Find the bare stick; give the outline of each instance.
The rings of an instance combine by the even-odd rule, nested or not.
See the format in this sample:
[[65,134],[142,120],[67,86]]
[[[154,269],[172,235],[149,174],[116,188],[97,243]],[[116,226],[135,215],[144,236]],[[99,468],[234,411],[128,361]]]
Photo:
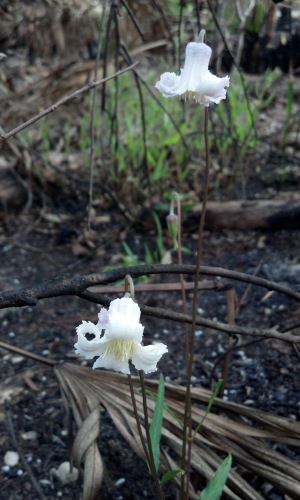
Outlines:
[[[227,333],[231,335],[242,335],[256,337],[262,337],[266,340],[267,339],[273,338],[293,344],[300,343],[300,336],[292,335],[288,335],[275,329],[275,328],[264,329],[253,327],[244,327],[236,324],[232,325],[218,321],[196,316],[196,325]],[[142,313],[151,316],[159,318],[171,320],[182,323],[192,323],[192,316],[178,313],[173,310],[146,306],[138,303]],[[104,306],[109,306],[111,300],[108,296],[95,294],[88,292],[89,291],[78,294],[79,297]]]
[[54,366],[58,363],[57,362],[51,359],[44,357],[38,355],[33,353],[17,347],[3,342],[0,342],[0,348],[19,354],[23,356],[47,365],[50,366]]
[[[229,335],[228,342],[228,349],[225,356],[223,365],[222,370],[222,379],[223,381],[219,392],[218,397],[223,398],[225,389],[227,384],[230,366],[231,358],[231,349],[233,345],[233,340],[232,335]],[[235,311],[236,293],[234,288],[232,288],[226,292],[227,298],[228,323],[232,325],[235,323]]]
[[[55,277],[38,284],[16,290],[5,291],[0,293],[0,309],[16,306],[32,306],[36,305],[39,299],[69,295],[78,295],[94,285],[103,285],[115,282],[124,278],[128,273],[134,278],[142,276],[156,274],[185,274],[194,276],[196,267],[194,265],[164,264],[157,264],[149,265],[130,266],[116,269],[101,273],[72,277],[66,274]],[[200,266],[200,272],[202,276],[218,276],[256,285],[285,294],[300,301],[300,293],[293,289],[278,283],[251,275],[218,267],[204,266]]]
[[108,77],[98,81],[90,82],[80,89],[71,94],[64,97],[48,108],[37,115],[36,115],[24,123],[15,128],[9,132],[5,134],[0,130],[0,143],[8,139],[39,120],[44,117],[53,112],[59,107],[64,104],[70,101],[75,99],[81,95],[94,88],[110,80],[115,78],[128,71],[134,68],[139,62],[135,62],[135,63],[128,67],[123,70],[121,70],[112,75]]
[[[89,194],[88,217],[88,225],[89,231],[91,228],[91,218],[93,199],[94,168],[94,157],[95,135],[94,119],[95,117],[96,95],[96,88],[94,88],[92,95],[92,101],[90,121],[90,137],[91,141],[90,150],[90,167],[89,190]],[[94,80],[96,81],[98,77],[98,71],[99,67],[101,46],[103,29],[105,16],[106,12],[106,4],[108,3],[104,0],[102,15],[99,30],[97,52],[94,73]]]
[[17,441],[13,424],[12,413],[9,407],[7,402],[5,405],[5,410],[7,421],[8,428],[11,438],[12,443],[14,447],[17,451],[19,455],[22,462],[23,466],[27,473],[33,486],[36,491],[37,496],[42,500],[47,500],[38,482],[37,481],[29,464],[26,460],[22,451],[22,450]]

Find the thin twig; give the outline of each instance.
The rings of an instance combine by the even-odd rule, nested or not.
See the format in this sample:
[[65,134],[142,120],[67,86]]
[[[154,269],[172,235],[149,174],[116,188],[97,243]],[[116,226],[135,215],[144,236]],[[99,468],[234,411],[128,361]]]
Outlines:
[[[196,317],[196,324],[211,329],[227,333],[231,335],[240,335],[258,337],[262,337],[265,339],[270,339],[272,338],[293,344],[300,343],[300,336],[288,335],[275,329],[264,329],[253,327],[244,327],[237,325],[231,325],[222,322],[201,317]],[[186,322],[192,324],[192,317],[184,314],[175,312],[174,310],[170,310],[146,306],[138,303],[142,313],[146,315],[163,319],[166,319],[182,323]],[[104,306],[109,306],[111,299],[105,295],[95,294],[88,292],[84,292],[78,295],[79,297]]]
[[[90,230],[92,208],[93,200],[93,193],[94,171],[94,156],[95,134],[95,130],[94,121],[95,117],[96,95],[96,88],[94,88],[92,94],[92,101],[90,123],[90,138],[91,142],[90,147],[90,160],[89,164],[90,168],[89,185],[89,194],[88,217],[88,227]],[[97,82],[100,57],[103,29],[106,10],[107,0],[104,0],[103,8],[99,30],[97,51],[95,64],[94,75],[94,80]]]
[[[107,271],[102,273],[86,275],[75,277],[63,273],[58,276],[38,284],[16,290],[5,291],[0,293],[0,309],[11,307],[30,305],[31,306],[36,305],[39,299],[69,295],[79,295],[88,288],[95,285],[103,285],[115,282],[124,278],[128,273],[134,278],[148,275],[157,274],[185,274],[194,276],[196,268],[194,265],[164,264],[149,264],[144,265],[130,266]],[[268,280],[247,274],[222,268],[209,266],[201,266],[200,271],[201,275],[221,277],[252,284],[263,287],[269,290],[277,291],[300,301],[300,293],[284,285]]]
[[12,443],[14,447],[17,451],[19,455],[24,468],[26,471],[35,490],[38,497],[42,500],[47,500],[43,492],[35,477],[29,464],[26,460],[23,453],[21,448],[18,443],[16,437],[13,424],[12,413],[9,407],[7,401],[5,404],[5,410],[7,421],[8,428],[11,438]]
[[[240,300],[238,305],[236,309],[236,316],[238,316],[240,311],[241,307],[246,305],[248,297],[249,294],[252,287],[252,284],[249,284],[246,288],[246,289],[243,295]],[[263,263],[263,259],[261,259],[258,264],[254,271],[253,276],[256,276],[259,272]]]
[[[192,290],[195,286],[193,281],[189,282],[183,281],[183,284],[180,277],[180,282],[168,283],[140,283],[135,285],[135,290],[141,292],[166,291],[182,291],[182,287],[185,290]],[[232,285],[227,285],[219,280],[211,281],[213,280],[202,280],[198,286],[200,290],[225,291],[229,287]],[[113,285],[109,286],[95,286],[89,289],[94,293],[118,293],[123,292],[125,286],[121,285]],[[185,314],[187,309],[183,308]]]
[[222,29],[215,12],[212,4],[211,0],[207,0],[208,5],[210,10],[215,24],[219,32],[225,47],[232,59],[232,61],[238,72],[240,77],[247,106],[248,111],[251,121],[251,123],[255,137],[255,139],[258,139],[257,132],[255,126],[254,118],[251,107],[249,101],[248,94],[247,94],[245,82],[243,74],[238,65],[232,53],[231,52],[224,35]]
[[54,104],[48,108],[17,127],[7,133],[0,133],[0,143],[8,139],[49,114],[57,110],[61,105],[65,104],[70,101],[75,99],[86,92],[112,79],[116,78],[122,74],[130,70],[138,64],[138,61],[131,66],[119,71],[112,75],[108,77],[98,81],[90,82],[83,87],[73,93],[62,98]]
[[[223,397],[224,393],[227,383],[230,365],[231,357],[231,352],[230,348],[232,347],[233,343],[233,337],[229,334],[228,342],[228,346],[223,365],[222,370],[222,384],[218,395],[221,399]],[[228,324],[235,324],[235,303],[236,293],[234,288],[232,288],[226,292],[227,298]]]
[[10,351],[25,357],[41,363],[45,364],[49,366],[55,366],[57,363],[57,361],[52,360],[48,358],[43,357],[28,351],[9,344],[2,342],[0,342],[0,348]]

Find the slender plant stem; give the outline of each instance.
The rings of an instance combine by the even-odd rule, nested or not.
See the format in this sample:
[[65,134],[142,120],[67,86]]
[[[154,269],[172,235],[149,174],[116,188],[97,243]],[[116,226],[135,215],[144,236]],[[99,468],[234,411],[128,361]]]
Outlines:
[[182,464],[181,468],[187,472],[182,476],[181,483],[181,500],[188,499],[189,486],[190,480],[190,467],[193,435],[192,422],[191,387],[191,379],[192,375],[196,325],[197,317],[198,293],[198,288],[200,276],[200,269],[202,253],[203,234],[209,183],[209,166],[210,160],[209,155],[208,132],[208,106],[205,109],[204,129],[205,147],[205,176],[204,193],[201,213],[198,234],[198,242],[196,258],[196,265],[194,286],[192,310],[192,326],[190,336],[189,355],[188,357],[186,390],[185,399],[184,424],[184,428],[182,448]]
[[130,391],[133,407],[133,409],[136,421],[139,434],[143,449],[145,456],[146,462],[149,463],[149,453],[146,444],[145,439],[143,434],[139,416],[137,408],[132,379],[131,375],[128,375],[128,380]]
[[[174,193],[176,201],[178,221],[177,220],[178,226],[178,234],[177,238],[178,246],[177,252],[178,258],[178,264],[181,265],[183,261],[182,256],[182,242],[181,225],[182,221],[181,212],[181,205],[180,198],[178,193]],[[187,315],[187,309],[186,292],[183,274],[180,274],[181,293],[182,295],[183,313]],[[189,328],[187,323],[184,324],[185,331],[186,353],[186,364],[188,363],[189,341]]]
[[147,439],[148,451],[149,460],[148,462],[150,470],[154,480],[159,500],[163,500],[165,499],[163,491],[159,479],[155,465],[154,459],[151,439],[150,432],[150,427],[148,415],[147,399],[146,394],[146,389],[143,371],[141,369],[139,372],[143,403],[143,407],[145,423],[145,427]]
[[[92,100],[90,122],[90,156],[89,165],[90,169],[89,182],[89,192],[88,215],[88,225],[89,231],[91,228],[91,219],[93,199],[94,168],[94,158],[95,136],[95,130],[94,121],[95,117],[96,97],[96,88],[94,88],[92,94]],[[102,39],[104,22],[106,12],[106,8],[107,0],[104,0],[103,7],[102,15],[99,29],[97,50],[95,66],[94,73],[94,81],[97,81],[100,58],[100,55]]]
[[[228,381],[228,377],[230,368],[231,356],[233,344],[233,338],[230,334],[227,340],[227,351],[225,356],[223,365],[222,370],[222,384],[218,396],[221,398],[223,398],[226,387]],[[235,324],[235,311],[236,293],[234,288],[230,288],[232,289],[227,290],[226,294],[227,298],[227,319],[229,324]]]

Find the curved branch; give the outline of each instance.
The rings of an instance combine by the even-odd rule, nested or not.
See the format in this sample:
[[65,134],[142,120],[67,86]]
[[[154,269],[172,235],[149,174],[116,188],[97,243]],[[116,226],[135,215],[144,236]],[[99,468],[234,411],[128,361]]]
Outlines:
[[[0,294],[0,309],[10,307],[31,306],[36,305],[37,301],[41,299],[66,295],[79,295],[88,288],[97,285],[103,285],[115,282],[125,278],[126,274],[130,274],[132,278],[136,278],[147,275],[158,274],[182,274],[194,276],[195,272],[195,265],[163,264],[156,265],[144,265],[124,267],[102,273],[73,277],[61,274],[54,278],[45,281],[39,284],[17,290],[5,291]],[[218,267],[205,266],[201,266],[200,272],[202,276],[217,276],[263,287],[267,289],[283,293],[300,301],[300,293],[286,286],[261,278],[244,273],[229,270]]]
[[[200,317],[196,317],[196,325],[227,333],[231,335],[241,335],[254,337],[259,340],[263,340],[272,338],[291,343],[300,343],[300,336],[285,334],[273,329],[262,329],[254,327],[244,327],[234,324],[234,325]],[[138,303],[142,313],[146,315],[174,321],[182,323],[192,323],[192,317],[189,315],[175,312],[172,310],[146,306]],[[109,306],[111,299],[107,296],[86,291],[80,294],[79,297],[104,306]]]

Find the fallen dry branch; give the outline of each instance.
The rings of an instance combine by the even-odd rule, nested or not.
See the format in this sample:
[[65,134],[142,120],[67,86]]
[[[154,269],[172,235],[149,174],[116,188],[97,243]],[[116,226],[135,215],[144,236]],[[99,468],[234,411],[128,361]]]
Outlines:
[[[124,279],[127,274],[130,274],[133,279],[143,276],[165,274],[182,274],[194,276],[195,272],[195,265],[165,264],[156,264],[154,265],[146,265],[130,266],[116,269],[101,273],[87,275],[75,277],[60,274],[59,276],[45,281],[39,284],[27,287],[17,290],[7,291],[0,293],[0,309],[11,307],[31,306],[36,305],[39,299],[54,297],[58,297],[64,295],[79,295],[89,288],[98,285],[106,285]],[[206,266],[201,266],[200,273],[203,276],[209,276],[220,277],[255,285],[274,291],[285,294],[300,301],[300,293],[282,284],[247,274],[218,267]]]
[[[134,278],[144,275],[157,274],[185,274],[194,275],[196,266],[188,265],[171,265],[145,265],[122,268],[99,274],[94,274],[72,278],[61,275],[34,286],[12,291],[7,291],[0,294],[0,309],[11,307],[30,305],[36,305],[39,299],[67,295],[75,295],[98,304],[109,306],[111,299],[106,296],[87,291],[87,289],[95,285],[106,284],[120,280],[129,274]],[[268,339],[273,338],[295,344],[300,342],[300,337],[290,333],[282,333],[275,329],[265,329],[228,324],[200,317],[196,317],[196,324],[202,326],[227,333],[231,335],[242,335]],[[267,289],[279,291],[295,298],[300,299],[299,293],[285,286],[258,277],[224,269],[206,266],[201,266],[201,275],[221,276],[266,287]],[[184,323],[191,323],[193,319],[188,315],[160,308],[144,306],[140,303],[141,311],[145,314]]]
[[112,79],[117,77],[126,72],[134,68],[139,62],[135,62],[135,63],[128,67],[124,69],[119,71],[112,75],[106,78],[96,81],[90,82],[80,89],[79,89],[71,94],[64,97],[49,107],[17,127],[5,134],[0,127],[0,143],[6,140],[15,135],[29,126],[33,124],[42,118],[55,111],[62,105],[68,102],[77,98],[81,95],[87,92]]
[[[266,229],[270,230],[289,229],[300,229],[300,197],[295,193],[291,193],[290,199],[251,200],[241,201],[211,202],[207,202],[205,227],[210,230],[233,229]],[[197,205],[193,210],[188,217],[188,222],[190,225],[198,222],[201,212],[201,205]]]
[[[262,338],[266,339],[275,338],[279,340],[290,342],[294,344],[299,343],[300,337],[292,334],[282,333],[275,329],[265,329],[250,327],[245,327],[234,324],[235,325],[219,322],[221,321],[212,320],[201,317],[196,317],[196,325],[227,333],[231,335],[241,335],[250,336],[262,339]],[[171,320],[182,323],[187,323],[192,324],[192,318],[189,314],[178,313],[171,310],[146,306],[140,303],[139,304],[142,313],[149,316],[153,316],[158,318]],[[79,295],[80,297],[101,305],[109,307],[111,299],[109,297],[88,292],[85,292]]]
[[[220,463],[225,453],[232,453],[234,460],[234,467],[231,471],[224,492],[225,497],[233,499],[253,500],[264,499],[247,480],[248,471],[287,493],[296,498],[300,495],[299,463],[273,450],[272,445],[277,442],[296,447],[300,446],[300,423],[220,399],[214,401],[213,410],[204,420],[200,430],[196,430],[205,415],[207,405],[212,395],[210,391],[200,388],[193,388],[191,393],[193,406],[192,416],[195,433],[192,456],[193,477],[201,475],[202,481],[211,478],[216,468]],[[88,368],[67,364],[55,366],[54,370],[61,384],[65,402],[77,415],[80,407],[87,407],[99,404],[109,413],[115,425],[132,448],[140,457],[144,457],[137,430],[126,376],[106,371],[97,372]],[[173,453],[180,457],[182,446],[182,424],[184,408],[184,387],[166,384],[165,400],[168,410],[165,410],[162,434],[162,443],[163,449],[160,473],[171,468],[179,468]],[[139,416],[143,418],[142,396],[140,392],[138,379],[134,378],[135,394]],[[149,380],[145,383],[149,390],[156,394],[157,381]],[[149,415],[153,415],[154,399],[148,397]],[[191,487],[190,498],[197,498],[197,492]],[[172,459],[169,454],[172,449]]]

